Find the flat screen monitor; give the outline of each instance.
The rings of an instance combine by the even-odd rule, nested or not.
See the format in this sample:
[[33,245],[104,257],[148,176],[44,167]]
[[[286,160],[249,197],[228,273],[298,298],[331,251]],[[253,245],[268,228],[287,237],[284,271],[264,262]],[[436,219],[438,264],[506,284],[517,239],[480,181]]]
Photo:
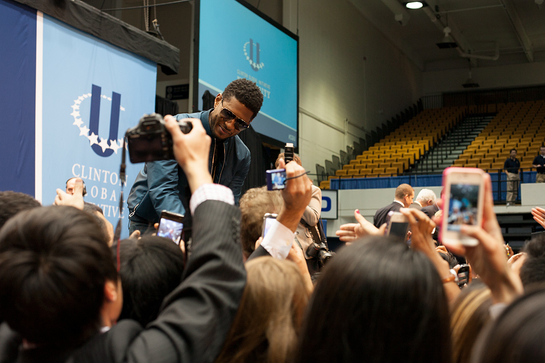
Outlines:
[[298,37],[273,21],[267,19],[255,9],[243,1],[231,0],[199,0],[197,4],[196,12],[197,42],[199,49],[195,49],[196,65],[193,103],[199,111],[203,109],[202,95],[208,90],[214,97],[223,90],[230,82],[238,78],[246,78],[256,83],[264,95],[264,101],[261,110],[252,122],[252,126],[257,132],[283,144],[289,142],[297,146],[298,118]]

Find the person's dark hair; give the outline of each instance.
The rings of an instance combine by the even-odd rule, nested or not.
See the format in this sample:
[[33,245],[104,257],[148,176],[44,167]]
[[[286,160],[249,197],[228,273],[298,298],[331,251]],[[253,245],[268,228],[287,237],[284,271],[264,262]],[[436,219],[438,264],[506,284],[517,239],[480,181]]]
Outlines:
[[[223,99],[228,100],[232,97],[234,97],[241,103],[251,111],[253,112],[252,120],[258,114],[261,108],[263,101],[263,95],[259,88],[255,83],[246,79],[238,79],[233,81],[227,86],[222,94]],[[251,120],[244,120],[247,121],[251,121]]]
[[530,285],[536,283],[545,283],[545,233],[543,233],[535,236],[526,244],[523,250],[526,254],[526,259],[520,269],[520,277],[525,289]]
[[510,150],[510,154],[512,151],[516,151],[514,152],[518,151],[514,148]]
[[451,326],[453,363],[465,363],[470,361],[472,350],[479,334],[483,328],[490,320],[489,308],[492,304],[490,289],[483,283],[478,280],[475,280],[464,288],[453,303],[451,311]]
[[20,212],[26,210],[38,207],[41,207],[41,204],[35,199],[31,196],[26,194],[12,191],[0,191],[0,228],[11,218]]
[[96,222],[88,213],[72,207],[49,206],[22,212],[8,221],[0,231],[0,320],[5,320],[13,330],[17,332],[29,342],[40,345],[61,345],[65,347],[75,346],[81,343],[97,332],[101,325],[100,311],[104,301],[104,287],[107,280],[117,282],[117,273],[110,250],[103,240],[103,234]]
[[283,200],[280,191],[268,191],[266,187],[249,189],[241,198],[239,203],[241,212],[241,240],[243,253],[246,258],[255,250],[255,243],[262,233],[263,219],[264,214],[269,213],[275,214],[279,213],[283,204]]
[[386,237],[371,237],[342,249],[325,267],[319,279],[305,316],[296,362],[407,362],[450,362],[451,349],[448,305],[440,278],[432,263],[421,253],[408,249],[406,245]]
[[104,233],[104,240],[106,244],[111,245],[111,243],[110,238],[108,234],[108,230],[105,222],[104,219],[98,216],[97,213],[104,215],[103,212],[102,208],[94,204],[86,202],[84,202],[84,206],[83,210],[91,215],[96,221],[97,222]]
[[492,324],[488,325],[480,336],[473,351],[471,362],[488,363],[500,362],[505,363],[536,363],[545,361],[545,346],[543,342],[545,331],[545,289],[542,284],[539,289],[533,290],[520,297],[508,306],[505,310]]
[[[132,319],[137,321],[143,326],[157,318],[163,299],[180,284],[184,266],[184,256],[179,246],[174,243],[169,239],[156,236],[145,236],[140,239],[125,239],[120,242],[120,267],[119,274],[121,279],[123,294],[123,305],[119,320],[126,319]],[[117,261],[117,242],[111,248],[114,255],[114,261]]]

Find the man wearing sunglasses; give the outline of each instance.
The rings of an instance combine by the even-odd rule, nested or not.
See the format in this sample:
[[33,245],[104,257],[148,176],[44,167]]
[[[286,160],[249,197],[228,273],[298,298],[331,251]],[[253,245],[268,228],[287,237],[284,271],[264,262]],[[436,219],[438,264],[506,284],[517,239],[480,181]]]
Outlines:
[[[237,205],[241,194],[242,186],[249,170],[251,156],[248,149],[237,135],[248,127],[260,110],[263,100],[263,95],[255,83],[245,79],[237,79],[229,84],[222,93],[218,94],[214,102],[214,108],[210,110],[191,114],[179,114],[175,116],[177,120],[185,118],[199,118],[211,140],[208,166],[214,182],[229,187],[233,192]],[[127,200],[129,209],[129,225],[130,233],[139,230],[144,233],[150,229],[153,224],[158,222],[162,210],[183,214],[188,214],[189,196],[187,179],[182,169],[178,167],[175,160],[148,162],[138,175]],[[184,223],[184,233],[191,229],[190,216],[186,215]]]

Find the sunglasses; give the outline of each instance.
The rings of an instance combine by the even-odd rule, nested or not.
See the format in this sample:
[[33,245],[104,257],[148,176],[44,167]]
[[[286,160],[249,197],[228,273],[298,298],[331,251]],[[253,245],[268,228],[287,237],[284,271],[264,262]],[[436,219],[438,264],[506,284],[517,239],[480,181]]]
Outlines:
[[227,121],[233,120],[234,118],[235,122],[235,126],[236,130],[241,131],[242,131],[248,128],[250,126],[245,121],[240,118],[239,118],[231,111],[227,108],[223,107],[223,99],[222,102],[222,109],[220,113],[220,116]]

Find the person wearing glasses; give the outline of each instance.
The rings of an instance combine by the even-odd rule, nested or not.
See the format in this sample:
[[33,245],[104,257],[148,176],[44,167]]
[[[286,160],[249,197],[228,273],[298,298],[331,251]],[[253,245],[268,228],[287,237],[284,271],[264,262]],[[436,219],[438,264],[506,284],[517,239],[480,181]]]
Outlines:
[[[174,117],[178,120],[189,118],[196,118],[200,119],[207,133],[212,139],[209,153],[208,166],[214,182],[228,187],[232,190],[237,204],[241,194],[242,186],[249,170],[251,156],[249,150],[237,135],[248,127],[261,108],[263,101],[263,95],[255,83],[245,79],[237,79],[229,84],[224,91],[216,96],[213,109],[191,114],[179,114]],[[189,238],[191,227],[191,217],[187,215],[190,194],[186,176],[174,159],[164,161],[148,162],[137,176],[127,200],[129,211],[129,226],[130,234],[139,229],[142,234],[150,230],[154,223],[158,223],[163,210],[186,215],[184,222],[184,237]]]

